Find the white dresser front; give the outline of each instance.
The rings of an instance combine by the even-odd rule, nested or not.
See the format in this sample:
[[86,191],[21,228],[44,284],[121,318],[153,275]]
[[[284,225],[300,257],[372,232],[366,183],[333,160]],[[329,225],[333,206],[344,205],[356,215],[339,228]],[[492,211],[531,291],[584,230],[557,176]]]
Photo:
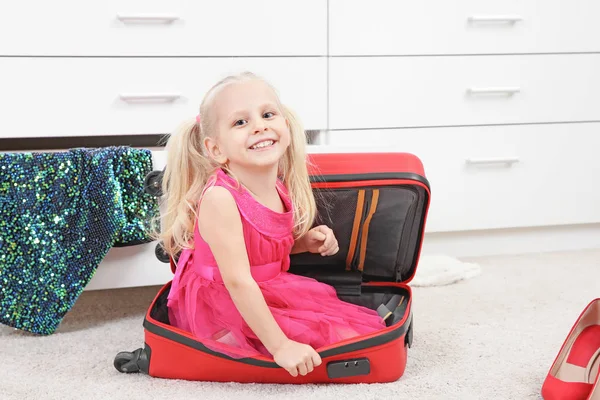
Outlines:
[[183,57],[216,56],[244,57],[253,56],[325,56],[327,49],[327,2],[320,0],[305,0],[293,2],[283,2],[276,0],[220,0],[216,1],[198,0],[103,0],[80,1],[74,0],[57,0],[51,1],[22,0],[11,2],[10,6],[2,6],[2,22],[0,26],[0,55],[20,56],[172,56]]
[[596,154],[600,144],[600,26],[596,20],[600,10],[600,3],[592,0],[577,0],[569,3],[559,0],[461,0],[454,2],[439,0],[410,1],[378,0],[367,4],[357,0],[329,0],[329,130],[326,142],[336,151],[402,151],[414,153],[422,159],[433,192],[423,251],[460,256],[600,247],[600,184],[597,177],[600,172],[600,159]]
[[[420,2],[377,0],[369,4],[356,0],[308,0],[300,2],[224,0],[216,1],[113,0],[84,2],[61,0],[46,2],[23,0],[4,7],[0,27],[0,109],[0,142],[29,149],[55,138],[68,146],[88,140],[107,145],[132,142],[153,148],[183,120],[194,117],[204,92],[224,75],[249,70],[265,77],[277,87],[284,102],[295,110],[321,146],[311,146],[311,152],[348,151],[406,151],[421,157],[432,188],[432,200],[423,248],[456,255],[507,253],[512,246],[528,250],[574,248],[580,243],[598,243],[592,235],[600,230],[600,184],[596,183],[600,165],[596,152],[600,144],[600,26],[596,20],[600,4],[592,0],[559,1],[521,0],[461,1],[425,0]],[[111,250],[87,289],[161,284],[171,277],[168,265],[157,261],[154,243]],[[155,148],[155,170],[164,167],[164,151]],[[584,234],[563,234],[562,228],[577,232],[595,226]],[[553,236],[554,248],[537,238]],[[473,243],[486,250],[478,254]]]
[[184,120],[195,118],[204,93],[225,75],[249,70],[267,78],[280,91],[281,99],[298,113],[307,129],[317,130],[326,128],[327,106],[326,102],[327,86],[326,60],[321,58],[73,58],[15,58],[4,58],[0,65],[0,85],[3,94],[0,98],[0,109],[11,110],[0,118],[0,138],[17,137],[87,136],[108,135],[169,134]]
[[362,152],[396,151],[413,153],[422,160],[432,191],[432,198],[426,232],[450,232],[600,223],[600,194],[598,179],[600,172],[600,159],[597,154],[600,147],[600,123],[561,124],[412,129],[335,131],[330,138],[330,145],[337,151]]
[[535,123],[600,120],[600,53],[569,55],[470,56],[334,58],[330,60],[330,129],[352,129],[431,126],[455,126],[493,124]]
[[329,0],[329,20],[330,56],[433,55],[458,55],[596,52],[600,50],[600,24],[596,23],[600,11],[600,3],[595,0],[575,0],[568,2],[561,0],[461,0],[457,1],[437,0],[410,1],[406,0],[375,0],[367,4],[362,0]]

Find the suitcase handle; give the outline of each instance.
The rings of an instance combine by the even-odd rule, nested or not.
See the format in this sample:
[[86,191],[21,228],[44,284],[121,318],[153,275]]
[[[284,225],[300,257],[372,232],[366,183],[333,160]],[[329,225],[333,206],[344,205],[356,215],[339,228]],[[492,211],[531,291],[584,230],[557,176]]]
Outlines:
[[370,374],[370,363],[368,358],[360,358],[358,359],[352,359],[336,361],[331,362],[327,364],[327,374],[330,379],[366,375]]

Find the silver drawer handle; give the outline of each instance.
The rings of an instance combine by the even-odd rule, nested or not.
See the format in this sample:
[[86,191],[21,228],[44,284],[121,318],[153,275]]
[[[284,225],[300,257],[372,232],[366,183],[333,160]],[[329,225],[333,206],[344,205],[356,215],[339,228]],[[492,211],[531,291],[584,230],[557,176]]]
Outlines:
[[172,102],[180,98],[181,96],[180,94],[172,93],[150,93],[148,94],[120,94],[119,96],[123,101],[128,102],[142,102],[146,101],[161,102]]
[[470,158],[466,159],[466,163],[470,165],[479,165],[500,164],[504,164],[510,166],[515,163],[519,162],[519,159],[515,157],[505,157],[503,158],[486,158],[476,159]]
[[181,19],[176,15],[155,15],[133,14],[118,14],[116,18],[121,21],[125,23],[132,22],[139,22],[162,23],[171,23],[175,21]]
[[483,23],[505,23],[514,24],[524,19],[520,16],[470,16],[468,19],[469,22],[476,23],[480,22]]
[[520,87],[484,87],[482,88],[468,88],[467,91],[470,94],[475,94],[473,95],[482,94],[499,94],[512,95],[521,91]]

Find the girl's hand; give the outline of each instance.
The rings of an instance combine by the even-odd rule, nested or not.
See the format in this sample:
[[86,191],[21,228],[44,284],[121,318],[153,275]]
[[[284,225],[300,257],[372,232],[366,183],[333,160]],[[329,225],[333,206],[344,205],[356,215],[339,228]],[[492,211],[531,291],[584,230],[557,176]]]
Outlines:
[[313,371],[314,367],[319,366],[322,362],[322,361],[319,355],[311,346],[290,340],[286,340],[273,354],[275,362],[280,366],[288,371],[291,376],[295,377],[299,374],[304,376]]
[[336,254],[339,250],[338,242],[332,230],[325,225],[320,225],[308,231],[304,239],[307,251],[314,253],[319,253],[323,256],[330,256]]

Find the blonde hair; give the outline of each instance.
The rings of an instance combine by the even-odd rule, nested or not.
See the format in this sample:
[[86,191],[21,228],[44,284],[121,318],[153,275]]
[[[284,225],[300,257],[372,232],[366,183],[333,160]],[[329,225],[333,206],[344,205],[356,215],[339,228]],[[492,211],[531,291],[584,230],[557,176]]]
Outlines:
[[291,143],[279,163],[279,175],[288,189],[293,207],[294,226],[293,233],[296,238],[303,236],[312,226],[316,216],[316,205],[308,175],[306,151],[306,134],[298,118],[289,108],[282,104],[274,87],[262,78],[250,72],[245,72],[238,75],[229,76],[216,83],[206,94],[200,106],[200,121],[193,120],[183,123],[175,133],[169,138],[166,146],[167,156],[166,166],[162,180],[163,200],[166,204],[164,212],[155,218],[149,235],[160,242],[166,253],[173,257],[183,249],[193,247],[194,224],[197,218],[197,206],[202,192],[210,176],[221,166],[206,155],[203,144],[205,136],[214,137],[216,133],[216,119],[211,107],[219,91],[228,84],[252,80],[261,80],[271,88],[275,94],[278,104],[289,124]]

